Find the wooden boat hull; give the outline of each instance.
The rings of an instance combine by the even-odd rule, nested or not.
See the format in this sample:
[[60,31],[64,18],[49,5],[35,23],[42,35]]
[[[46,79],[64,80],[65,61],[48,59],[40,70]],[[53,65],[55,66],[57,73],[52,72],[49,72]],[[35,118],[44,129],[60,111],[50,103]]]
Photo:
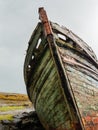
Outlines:
[[58,73],[57,69],[55,66],[49,47],[47,47],[37,66],[37,67],[34,68],[34,72],[31,77],[32,77],[29,88],[26,89],[28,89],[28,93],[32,102],[34,103],[36,111],[41,121],[46,129],[52,130],[67,130],[65,129],[71,130],[73,126],[73,129],[79,128],[78,123],[78,118],[75,114],[73,107],[72,107],[70,102],[69,104],[64,93],[64,91],[61,85],[61,82]]
[[[39,23],[31,37],[28,48],[24,66],[24,77],[27,88],[28,95],[30,99],[34,105],[39,118],[43,125],[47,130],[98,130],[98,65],[96,61],[95,56],[92,50],[88,49],[87,45],[73,33],[66,29],[60,28],[57,24],[51,23],[51,25],[54,34],[49,36],[45,37],[43,29],[43,24]],[[62,34],[66,38],[65,40],[59,37],[58,34]]]

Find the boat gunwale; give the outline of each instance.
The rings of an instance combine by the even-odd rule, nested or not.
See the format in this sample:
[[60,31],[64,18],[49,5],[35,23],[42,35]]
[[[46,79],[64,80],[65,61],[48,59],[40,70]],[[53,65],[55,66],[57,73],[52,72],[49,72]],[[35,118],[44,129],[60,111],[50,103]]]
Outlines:
[[[95,54],[91,48],[91,47],[88,46],[87,43],[84,42],[84,41],[71,31],[65,27],[60,27],[58,24],[51,22],[51,26],[53,30],[53,32],[57,32],[56,33],[64,35],[66,37],[67,37],[72,41],[78,45],[79,45],[80,48],[84,50],[83,51],[88,55],[84,55],[86,56],[94,63],[97,68],[98,68],[98,62]],[[90,54],[91,52],[93,55],[93,56]],[[88,49],[89,47],[90,51]]]

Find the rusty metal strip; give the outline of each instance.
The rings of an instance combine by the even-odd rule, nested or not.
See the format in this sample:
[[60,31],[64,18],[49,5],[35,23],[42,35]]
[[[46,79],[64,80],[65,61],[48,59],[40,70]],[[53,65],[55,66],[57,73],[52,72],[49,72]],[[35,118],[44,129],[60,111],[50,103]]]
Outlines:
[[39,17],[42,22],[44,26],[45,34],[46,36],[50,34],[52,34],[52,30],[50,25],[50,21],[49,23],[48,18],[46,12],[43,7],[41,8],[39,8]]

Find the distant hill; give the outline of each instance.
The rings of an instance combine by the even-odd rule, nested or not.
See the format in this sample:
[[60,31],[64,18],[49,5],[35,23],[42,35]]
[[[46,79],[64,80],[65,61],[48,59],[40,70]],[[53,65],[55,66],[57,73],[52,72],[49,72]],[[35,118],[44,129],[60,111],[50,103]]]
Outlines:
[[1,99],[6,100],[13,100],[16,101],[14,100],[25,101],[29,101],[28,96],[25,94],[9,93],[1,92],[0,92],[0,100],[3,100]]

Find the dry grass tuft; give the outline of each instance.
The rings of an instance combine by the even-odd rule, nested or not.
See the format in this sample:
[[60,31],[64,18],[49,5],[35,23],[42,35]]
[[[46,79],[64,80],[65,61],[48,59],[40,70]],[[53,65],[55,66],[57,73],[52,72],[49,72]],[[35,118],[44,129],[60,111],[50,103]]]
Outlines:
[[7,115],[0,115],[0,120],[13,120],[13,115],[9,114]]

